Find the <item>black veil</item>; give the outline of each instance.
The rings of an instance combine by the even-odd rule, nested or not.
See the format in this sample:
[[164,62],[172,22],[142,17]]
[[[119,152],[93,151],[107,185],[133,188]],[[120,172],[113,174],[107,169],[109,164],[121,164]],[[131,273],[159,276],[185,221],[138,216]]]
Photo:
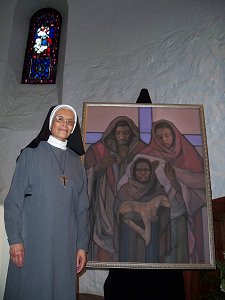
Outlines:
[[[73,151],[80,156],[84,154],[85,153],[83,143],[79,121],[77,116],[77,121],[76,126],[73,132],[69,137],[68,139],[67,146],[68,147]],[[59,105],[55,105],[50,108],[47,115],[41,130],[40,131],[36,138],[31,141],[24,149],[27,148],[36,148],[42,140],[43,141],[47,141],[51,133],[49,129],[49,121],[51,113],[56,106],[58,106]]]

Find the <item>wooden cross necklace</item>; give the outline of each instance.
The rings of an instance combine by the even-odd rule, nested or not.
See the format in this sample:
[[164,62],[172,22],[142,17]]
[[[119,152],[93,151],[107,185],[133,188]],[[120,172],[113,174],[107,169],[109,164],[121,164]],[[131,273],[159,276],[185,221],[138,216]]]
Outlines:
[[68,180],[68,178],[69,177],[65,176],[64,171],[65,173],[65,168],[67,155],[67,151],[65,149],[65,157],[64,161],[63,168],[61,166],[54,151],[50,145],[50,148],[55,158],[62,173],[62,175],[58,178],[63,182],[64,188],[66,188],[66,184]]

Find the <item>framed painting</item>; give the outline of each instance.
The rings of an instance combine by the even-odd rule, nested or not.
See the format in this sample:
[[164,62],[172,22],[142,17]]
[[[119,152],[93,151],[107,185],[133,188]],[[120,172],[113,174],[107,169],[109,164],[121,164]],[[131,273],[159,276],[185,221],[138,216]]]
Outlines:
[[83,112],[82,129],[86,153],[84,157],[84,165],[87,173],[88,191],[90,202],[91,237],[88,267],[95,268],[153,268],[215,269],[215,261],[211,198],[210,178],[203,105],[168,105],[104,103],[84,103]]

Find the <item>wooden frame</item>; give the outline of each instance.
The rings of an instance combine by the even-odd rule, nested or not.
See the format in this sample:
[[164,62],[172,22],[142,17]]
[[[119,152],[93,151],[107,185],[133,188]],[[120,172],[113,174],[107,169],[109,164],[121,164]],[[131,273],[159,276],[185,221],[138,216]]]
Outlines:
[[215,263],[209,167],[203,105],[163,105],[141,104],[103,103],[91,103],[85,102],[83,109],[82,131],[86,150],[84,160],[88,181],[88,189],[91,205],[90,211],[91,225],[91,238],[88,267],[95,268],[153,268],[204,269],[215,269]]

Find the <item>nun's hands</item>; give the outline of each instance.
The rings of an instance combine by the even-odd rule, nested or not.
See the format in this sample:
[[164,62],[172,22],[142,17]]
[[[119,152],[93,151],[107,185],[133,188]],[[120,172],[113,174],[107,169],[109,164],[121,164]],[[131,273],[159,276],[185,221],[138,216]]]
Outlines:
[[13,244],[15,245],[11,245],[10,248],[9,255],[10,253],[10,260],[18,267],[22,267],[24,263],[24,248],[23,244]]
[[87,261],[87,255],[86,251],[82,250],[84,249],[79,249],[77,252],[77,274],[78,274],[83,271],[86,265]]

